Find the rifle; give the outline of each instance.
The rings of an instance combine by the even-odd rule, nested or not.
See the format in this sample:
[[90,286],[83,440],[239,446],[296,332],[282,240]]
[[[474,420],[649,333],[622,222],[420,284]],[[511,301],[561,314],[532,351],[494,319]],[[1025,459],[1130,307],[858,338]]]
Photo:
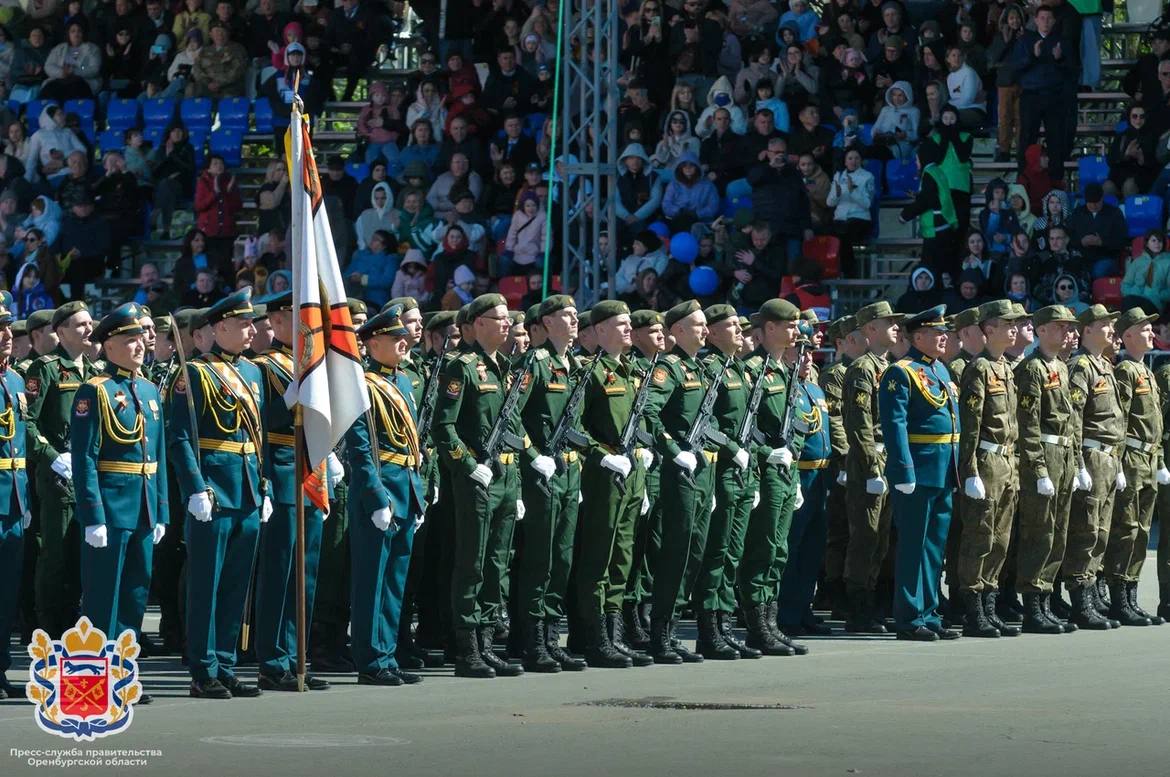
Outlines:
[[797,348],[796,361],[788,380],[787,393],[785,397],[785,403],[778,435],[778,447],[787,447],[791,442],[793,435],[793,422],[796,403],[796,389],[800,381],[798,375],[801,361],[805,352],[809,347],[808,343],[801,343]]
[[[771,355],[766,355],[760,372],[753,384],[746,409],[735,435],[735,442],[742,449],[746,449],[751,442],[761,443],[765,440],[759,431],[755,423],[759,405],[762,400],[765,378],[771,362]],[[736,473],[737,481],[740,485],[744,485],[745,480],[743,470]]]
[[[734,356],[728,355],[718,366],[717,371],[710,378],[709,384],[705,392],[698,412],[683,441],[687,450],[693,452],[702,451],[703,447],[708,441],[723,445],[729,441],[725,434],[711,427],[711,417],[714,405],[723,382],[726,370]],[[693,473],[683,476],[693,484]]]
[[513,419],[514,412],[519,402],[523,375],[529,371],[537,349],[528,349],[511,375],[512,382],[498,416],[485,442],[482,462],[493,469],[496,474],[500,474],[498,460],[499,455],[505,445],[514,449],[522,449],[524,440],[507,428]]
[[435,407],[439,385],[439,376],[442,366],[442,361],[448,349],[450,338],[449,333],[445,338],[437,359],[424,387],[423,398],[418,413],[416,426],[418,430],[420,450],[425,450],[424,439],[429,435],[431,418]]
[[564,471],[564,462],[562,454],[566,446],[570,443],[577,447],[585,447],[589,439],[574,427],[577,409],[583,400],[588,376],[601,354],[601,348],[597,353],[579,372],[577,380],[560,417],[548,442],[549,456],[555,460],[558,471]]
[[[639,428],[641,418],[644,413],[646,404],[648,400],[651,376],[661,357],[661,352],[656,352],[652,358],[643,376],[642,382],[635,397],[630,416],[623,430],[617,446],[620,453],[631,460],[640,441],[645,447],[650,445],[654,442],[645,431]],[[625,478],[615,473],[615,482],[620,494],[624,497],[626,492],[625,485]]]

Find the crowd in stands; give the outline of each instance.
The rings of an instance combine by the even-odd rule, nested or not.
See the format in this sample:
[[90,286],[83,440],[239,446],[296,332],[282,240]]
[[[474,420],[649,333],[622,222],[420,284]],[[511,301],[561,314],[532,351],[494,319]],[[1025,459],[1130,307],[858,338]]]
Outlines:
[[[594,192],[590,181],[564,172],[583,152],[551,139],[559,4],[534,0],[450,0],[442,40],[429,3],[422,7],[430,40],[414,71],[381,80],[369,70],[404,15],[401,3],[367,0],[37,0],[0,11],[0,116],[5,125],[0,163],[0,261],[20,314],[83,294],[85,283],[123,267],[122,256],[142,236],[181,242],[171,284],[153,263],[141,264],[135,298],[152,306],[203,305],[244,284],[264,292],[288,283],[289,174],[280,157],[294,88],[315,117],[328,101],[363,97],[352,142],[321,160],[326,203],[349,292],[375,305],[408,293],[430,308],[455,308],[490,288],[505,290],[516,307],[539,298],[546,251],[558,273],[563,212],[613,201],[618,221],[602,225],[602,252],[612,257],[617,275],[602,280],[631,305],[664,310],[680,299],[729,300],[747,311],[782,292],[803,308],[830,308],[826,279],[867,275],[865,245],[876,238],[881,200],[896,202],[922,239],[921,256],[899,308],[913,312],[944,301],[955,311],[1006,295],[1032,308],[1059,301],[1078,309],[1097,298],[1162,311],[1170,301],[1170,259],[1163,233],[1170,176],[1170,31],[1157,29],[1121,85],[1132,98],[1101,158],[1074,153],[1078,95],[1101,85],[1101,0],[902,2],[898,0],[643,0],[619,4],[618,70],[604,79],[615,97],[619,172],[615,190]],[[241,145],[246,132],[270,133],[273,158],[258,188],[240,186]],[[973,192],[972,153],[978,137],[993,142],[1002,177]],[[564,57],[591,57],[587,41],[565,41]]]

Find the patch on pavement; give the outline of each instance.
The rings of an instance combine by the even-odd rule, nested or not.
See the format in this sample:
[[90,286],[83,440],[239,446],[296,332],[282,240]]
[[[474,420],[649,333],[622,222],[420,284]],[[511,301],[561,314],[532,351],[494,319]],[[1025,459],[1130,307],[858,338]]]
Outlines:
[[653,709],[707,711],[752,710],[789,710],[812,709],[806,705],[730,703],[686,701],[664,696],[650,696],[639,698],[614,698],[575,703],[571,706],[592,706]]
[[352,735],[300,734],[257,734],[251,735],[217,736],[201,738],[200,742],[223,745],[260,747],[299,748],[342,748],[372,746],[392,746],[409,744],[409,740],[392,737]]

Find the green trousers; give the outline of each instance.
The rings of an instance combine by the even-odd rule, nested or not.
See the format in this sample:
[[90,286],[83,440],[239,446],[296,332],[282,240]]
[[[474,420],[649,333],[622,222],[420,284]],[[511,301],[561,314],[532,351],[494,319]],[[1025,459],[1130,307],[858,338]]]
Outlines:
[[710,517],[715,474],[715,465],[700,455],[698,468],[688,478],[673,461],[663,462],[660,500],[663,507],[662,542],[653,584],[653,612],[656,619],[668,620],[674,617],[680,606],[689,600],[688,582],[692,583],[697,576],[697,566],[701,559]]
[[47,476],[39,476],[37,484],[40,506],[40,533],[41,543],[36,572],[36,604],[38,623],[54,638],[75,625],[79,611],[80,591],[80,528],[74,519],[75,501],[73,486],[50,471]]
[[1019,532],[1016,546],[1017,590],[1023,593],[1051,593],[1065,553],[1073,482],[1076,472],[1076,464],[1072,449],[1052,444],[1043,444],[1047,473],[1055,488],[1054,496],[1041,496],[1036,489],[1038,478],[1036,472],[1025,466],[1021,468],[1018,518]]
[[501,470],[486,489],[466,476],[453,477],[455,537],[451,591],[453,619],[456,630],[468,630],[496,622],[501,609],[516,515],[516,502],[519,496],[519,476],[516,463],[500,465]]
[[111,639],[115,639],[127,629],[139,636],[150,587],[153,551],[152,530],[147,526],[134,530],[107,528],[107,546],[102,548],[94,548],[85,543],[80,551],[82,590],[82,613]]
[[347,628],[349,621],[349,572],[350,566],[348,532],[348,486],[343,482],[335,490],[328,517],[322,524],[315,597],[312,612],[312,622],[316,630],[334,631]]
[[840,470],[835,464],[827,471],[829,495],[826,508],[827,520],[827,535],[824,562],[824,577],[826,583],[835,583],[843,580],[845,559],[849,540],[849,512],[847,506],[847,486],[836,482]]
[[962,506],[962,535],[960,543],[959,584],[961,589],[967,591],[998,591],[999,579],[1007,555],[1017,498],[1016,487],[1015,462],[1013,457],[980,450],[977,454],[977,465],[986,493],[986,499],[971,499],[964,494],[960,498]]
[[1095,580],[1107,544],[1116,490],[1117,460],[1104,452],[1093,449],[1084,449],[1085,466],[1092,480],[1092,488],[1088,491],[1073,492],[1068,524],[1068,537],[1061,575],[1071,587],[1079,587]]
[[635,456],[633,468],[624,482],[624,493],[618,487],[615,473],[600,466],[599,462],[586,461],[581,474],[582,512],[578,527],[579,552],[575,568],[576,602],[581,620],[587,625],[599,614],[606,612],[620,612],[625,596],[633,562],[635,525],[642,507],[645,487],[645,471]]
[[1163,485],[1158,487],[1158,493],[1156,505],[1156,514],[1159,521],[1159,526],[1157,552],[1157,565],[1158,581],[1161,586],[1170,586],[1170,485]]
[[[847,492],[849,535],[844,564],[844,580],[850,589],[874,591],[889,545],[891,522],[891,510],[887,493],[879,495],[868,494],[866,490],[866,481],[869,475],[850,457],[847,472]],[[879,471],[884,470],[885,457],[884,453],[878,455]]]
[[[760,469],[759,484],[760,502],[748,515],[743,552],[736,576],[743,605],[756,606],[768,603],[775,598],[776,592],[772,577],[778,550],[776,543],[779,535],[787,536],[788,526],[781,526],[786,504],[790,504],[794,501],[795,485],[788,477],[783,476],[778,466],[768,465],[762,458],[759,463]],[[789,508],[787,515],[790,522],[792,512]]]
[[1153,454],[1126,447],[1122,457],[1122,464],[1127,483],[1125,490],[1116,493],[1113,515],[1102,571],[1111,582],[1138,582],[1145,558],[1158,488],[1155,477],[1157,466],[1154,461]]
[[521,483],[525,514],[523,522],[524,548],[519,560],[515,592],[517,612],[525,614],[534,621],[563,615],[565,594],[572,562],[574,535],[576,531],[581,483],[581,464],[575,459],[567,463],[546,482],[544,476],[526,465],[521,472]]
[[416,548],[421,544],[423,564],[416,598],[418,613],[418,629],[416,637],[420,644],[429,648],[439,648],[447,640],[453,629],[451,588],[455,542],[454,491],[452,484],[454,479],[444,460],[440,459],[433,475],[438,482],[427,481],[429,494],[437,493],[437,499],[428,505],[422,535],[417,537]]
[[718,463],[715,474],[715,508],[711,516],[706,538],[706,545],[699,566],[693,593],[693,605],[700,610],[730,612],[735,610],[734,575],[744,548],[744,534],[758,484],[756,475],[751,466],[745,472],[731,461]]
[[652,598],[654,566],[661,546],[662,503],[660,497],[661,475],[661,464],[656,461],[646,473],[646,496],[649,503],[649,511],[643,515],[640,510],[635,525],[635,538],[631,573],[627,587],[627,601],[637,603],[649,602]]
[[[260,673],[277,678],[287,672],[295,673],[297,668],[296,555],[296,513],[294,505],[275,504],[273,514],[262,530],[257,562],[255,636],[256,655]],[[320,510],[306,506],[304,513],[305,533],[305,601],[306,623],[311,623],[317,585],[323,522],[323,516]]]

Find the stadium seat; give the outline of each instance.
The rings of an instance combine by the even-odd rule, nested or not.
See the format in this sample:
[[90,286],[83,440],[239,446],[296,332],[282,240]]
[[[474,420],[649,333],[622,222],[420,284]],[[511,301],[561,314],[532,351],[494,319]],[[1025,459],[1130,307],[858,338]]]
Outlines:
[[189,130],[202,129],[210,130],[212,123],[212,100],[208,98],[184,98],[180,104],[180,117],[182,122]]
[[556,293],[562,293],[561,278],[560,274],[550,276],[549,281],[549,286],[550,290]]
[[841,246],[840,239],[834,236],[817,236],[803,242],[802,251],[805,257],[815,260],[822,269],[824,279],[840,277],[840,250]]
[[228,168],[239,167],[242,163],[243,130],[236,128],[226,128],[222,127],[210,134],[210,153],[222,155]]
[[189,141],[193,147],[196,165],[197,169],[201,169],[205,163],[206,155],[206,150],[209,132],[200,130],[193,130],[188,127],[189,135]]
[[95,102],[91,99],[73,99],[65,102],[63,106],[67,113],[76,113],[80,119],[82,129],[88,139],[92,143],[95,138]]
[[106,112],[106,121],[108,129],[121,132],[140,125],[139,112],[139,102],[131,98],[112,98],[109,103]]
[[119,150],[124,149],[123,132],[115,129],[109,129],[102,132],[98,137],[98,146],[100,151],[103,155],[107,152],[115,150]]
[[34,99],[26,103],[26,118],[29,134],[35,132],[39,127],[38,123],[40,115],[44,108],[50,105],[57,105],[58,103],[53,100],[48,100]]
[[1083,195],[1086,186],[1090,183],[1102,183],[1108,179],[1110,170],[1105,156],[1096,155],[1094,156],[1083,156],[1078,159],[1078,193]]
[[149,127],[157,127],[167,128],[172,122],[175,115],[176,101],[172,99],[148,99],[143,102],[143,114],[145,125]]
[[256,99],[253,103],[253,114],[256,132],[270,134],[273,132],[273,114],[271,106],[266,98],[261,97]]
[[162,126],[144,127],[143,132],[144,140],[150,143],[153,148],[158,148],[164,141],[167,128]]
[[218,112],[220,127],[240,130],[245,133],[249,127],[250,104],[247,98],[241,97],[221,98],[218,105]]
[[1134,236],[1132,240],[1131,247],[1130,258],[1136,258],[1144,252],[1145,244],[1145,235]]
[[523,134],[534,140],[538,138],[543,128],[548,115],[541,113],[534,113],[526,116],[524,120]]
[[345,171],[359,183],[364,181],[370,176],[370,166],[368,163],[350,160],[345,163]]
[[753,199],[751,195],[747,194],[727,199],[724,207],[723,214],[726,219],[734,219],[736,213],[742,209],[751,211],[753,204]]
[[1143,235],[1152,230],[1163,230],[1163,201],[1161,197],[1150,195],[1140,195],[1126,198],[1123,209],[1128,227],[1128,234],[1131,238]]
[[858,129],[858,136],[862,144],[866,146],[872,145],[873,123],[866,123],[860,125]]
[[884,195],[886,190],[885,185],[885,180],[882,162],[876,159],[868,159],[863,161],[863,168],[873,175],[875,184],[875,209],[877,206],[876,200]]
[[1121,290],[1122,277],[1113,276],[1100,278],[1094,281],[1092,285],[1092,292],[1093,302],[1105,305],[1109,307],[1115,307],[1120,305],[1123,296]]
[[740,178],[729,182],[726,189],[726,196],[729,201],[739,197],[752,195],[752,188],[749,182],[744,178]]
[[897,159],[886,162],[885,170],[887,185],[885,195],[894,198],[912,197],[919,191],[919,179],[916,161],[903,162]]
[[785,297],[795,292],[796,287],[795,282],[795,276],[788,275],[781,278],[781,284],[777,296],[781,297]]
[[528,293],[528,281],[526,276],[503,276],[499,278],[498,287],[499,293],[503,295],[507,301],[509,309],[518,309],[523,298]]

